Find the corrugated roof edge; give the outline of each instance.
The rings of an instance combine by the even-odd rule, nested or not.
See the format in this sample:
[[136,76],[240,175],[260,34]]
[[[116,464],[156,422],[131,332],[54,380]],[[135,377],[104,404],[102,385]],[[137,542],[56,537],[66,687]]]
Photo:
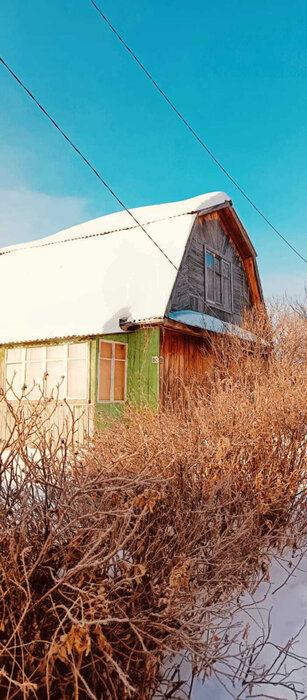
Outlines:
[[[82,335],[55,336],[40,338],[36,338],[24,340],[13,340],[2,342],[0,341],[0,348],[6,348],[20,346],[33,345],[45,343],[59,342],[63,341],[63,342],[83,340],[87,339],[89,340],[99,336],[100,335],[107,335],[96,333],[89,333]],[[121,333],[120,329],[118,332]]]
[[[34,338],[25,340],[13,340],[2,342],[0,337],[0,348],[21,346],[46,343],[76,341],[89,339],[89,340],[110,335],[116,335],[116,333],[121,334],[126,332],[119,324],[118,331],[109,333],[101,331],[95,331],[84,334],[76,334],[64,336],[54,336],[39,338]],[[151,325],[159,324],[166,318],[161,316],[162,317],[153,317],[138,319],[127,319],[127,322],[132,325],[142,324]]]
[[[139,225],[135,224],[127,227],[118,228],[106,231],[70,238],[51,241],[44,243],[35,244],[35,240],[31,246],[31,241],[25,245],[19,244],[11,248],[4,248],[0,249],[0,255],[4,255],[15,252],[56,245],[64,243],[72,243],[76,241],[83,240],[95,237],[104,236],[114,233],[130,230],[137,229]],[[145,222],[142,226],[148,226],[154,223],[158,223],[180,217],[194,214],[197,215],[202,212],[195,212],[186,212],[183,214],[176,214],[172,216]],[[46,236],[46,240],[48,241],[49,236]],[[220,207],[215,207],[211,209],[217,209]]]
[[[149,226],[154,223],[157,223],[187,215],[199,215],[204,212],[214,211],[224,206],[232,206],[232,202],[228,195],[224,192],[218,192],[206,193],[202,195],[178,202],[173,202],[142,207],[132,208],[131,212],[141,212],[145,210],[151,210],[176,207],[181,208],[186,203],[187,209],[182,211],[178,211],[168,216],[160,217],[154,217],[145,221],[141,216],[139,223],[143,226]],[[109,230],[92,233],[85,233],[84,235],[76,236],[71,235],[66,238],[55,238],[55,237],[95,223],[102,219],[115,217],[129,214],[129,210],[122,210],[122,211],[96,218],[50,235],[43,238],[0,248],[0,255],[4,255],[15,252],[41,247],[45,247],[61,243],[66,243],[89,238],[96,237],[127,230],[137,229],[139,225],[135,223],[130,226],[118,226]],[[196,199],[200,202],[199,206],[188,207],[189,203],[196,203]],[[205,202],[204,198],[208,198],[208,206],[205,206]]]

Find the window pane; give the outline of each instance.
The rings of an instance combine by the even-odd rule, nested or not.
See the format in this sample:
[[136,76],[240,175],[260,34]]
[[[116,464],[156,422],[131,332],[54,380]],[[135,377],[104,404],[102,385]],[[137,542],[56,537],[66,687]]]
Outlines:
[[57,345],[55,346],[47,346],[47,360],[59,360],[65,357],[66,347],[66,345]]
[[226,309],[230,309],[231,307],[231,295],[230,278],[223,277],[223,305]]
[[221,272],[221,260],[219,258],[215,257],[214,260],[214,265],[216,273],[220,274]]
[[127,345],[121,344],[115,344],[115,358],[118,359],[125,359],[126,357],[126,355]]
[[87,343],[73,343],[75,344],[70,344],[68,347],[68,357],[74,359],[85,359],[87,356]]
[[9,364],[6,368],[6,387],[8,387],[8,383],[12,383],[13,391],[8,390],[7,396],[11,400],[15,398],[13,392],[19,397],[23,391],[21,391],[23,383],[23,366],[20,364]]
[[208,267],[212,267],[213,269],[213,255],[211,253],[207,252],[206,255],[206,266]]
[[123,401],[125,398],[125,367],[126,363],[123,361],[115,361],[114,382],[114,401]]
[[25,383],[27,387],[27,393],[30,392],[28,397],[32,400],[38,399],[41,395],[43,387],[43,377],[42,362],[26,362],[26,368]]
[[6,350],[6,361],[9,362],[21,362],[22,360],[22,349],[20,348],[12,348]]
[[112,356],[112,343],[108,342],[100,341],[100,357],[107,358],[111,358]]
[[99,400],[104,401],[110,401],[111,397],[111,361],[104,359],[100,359],[100,364],[99,387]]
[[208,300],[214,301],[214,275],[213,268],[207,267],[206,270],[206,282],[207,290],[206,295]]
[[230,264],[227,262],[223,260],[222,263],[222,275],[228,278],[230,277]]
[[67,396],[70,398],[87,399],[87,364],[86,360],[82,359],[78,359],[76,360],[69,360],[68,363],[67,391]]
[[42,352],[43,348],[41,347],[33,347],[31,348],[27,348],[26,351],[26,360],[29,361],[42,361]]
[[55,361],[51,361],[47,362],[46,369],[47,373],[46,386],[46,392],[49,397],[53,390],[53,396],[56,397],[57,395],[57,384],[60,384],[59,393],[59,398],[63,398],[64,394],[64,381],[62,378],[65,372],[64,367],[64,362],[60,360]]
[[219,304],[223,303],[222,302],[222,279],[220,274],[215,274],[215,302]]

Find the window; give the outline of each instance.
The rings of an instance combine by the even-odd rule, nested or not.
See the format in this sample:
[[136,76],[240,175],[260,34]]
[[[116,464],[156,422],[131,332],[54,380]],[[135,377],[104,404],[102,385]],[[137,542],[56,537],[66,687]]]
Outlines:
[[55,395],[59,383],[59,398],[78,399],[87,399],[88,385],[88,348],[87,343],[70,344],[40,347],[42,346],[8,349],[6,351],[6,381],[13,384],[13,390],[9,390],[8,397],[13,399],[21,395],[23,386],[26,386],[31,400],[37,400],[40,396],[44,384],[45,396]]
[[126,381],[127,359],[127,344],[100,340],[99,348],[99,381],[98,400],[101,402],[121,402],[126,400]]
[[[24,382],[24,349],[10,349],[6,350],[6,365],[5,372],[7,383],[6,381],[5,387],[8,384],[6,383],[13,384],[13,388],[15,393],[20,396]],[[13,393],[10,389],[8,393],[8,398],[13,399],[14,397]]]
[[232,306],[231,270],[231,264],[216,253],[206,249],[205,256],[205,277],[206,299],[210,302],[221,307],[226,310],[231,310]]

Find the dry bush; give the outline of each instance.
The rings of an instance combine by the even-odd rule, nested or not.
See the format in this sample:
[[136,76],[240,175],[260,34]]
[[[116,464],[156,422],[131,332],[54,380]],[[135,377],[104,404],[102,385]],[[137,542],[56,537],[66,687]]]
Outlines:
[[254,342],[224,336],[215,347],[215,372],[210,384],[207,378],[203,386],[184,387],[177,410],[154,413],[128,409],[123,421],[114,421],[107,430],[97,434],[89,450],[77,450],[66,435],[55,437],[36,413],[40,431],[29,433],[22,403],[7,406],[19,427],[3,447],[1,458],[0,514],[1,531],[0,698],[122,699],[127,698],[180,697],[181,680],[169,670],[173,658],[190,660],[194,672],[204,678],[217,673],[222,681],[237,679],[242,689],[233,697],[253,697],[263,682],[271,679],[257,663],[261,644],[249,646],[247,628],[235,627],[235,615],[248,594],[253,596],[261,580],[268,581],[271,556],[299,557],[306,544],[306,504],[305,481],[306,457],[306,325],[303,319],[282,309],[272,323],[261,313],[246,322],[256,335]]

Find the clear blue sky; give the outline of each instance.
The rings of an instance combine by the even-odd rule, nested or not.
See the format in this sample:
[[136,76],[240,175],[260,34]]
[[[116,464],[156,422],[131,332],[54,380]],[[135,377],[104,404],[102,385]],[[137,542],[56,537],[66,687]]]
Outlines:
[[[307,40],[306,3],[302,0],[259,0],[253,2],[225,0],[216,3],[151,0],[144,2],[137,0],[98,0],[101,7],[216,155],[279,229],[306,255],[307,131]],[[124,50],[87,0],[55,0],[51,2],[12,0],[2,4],[0,27],[1,54],[66,130],[129,207],[186,198],[206,191],[225,190],[232,198],[258,252],[260,270],[266,294],[300,294],[306,277],[306,266],[275,235],[252,209],[184,128]],[[0,66],[0,245],[32,239],[117,209],[117,205],[90,172],[4,70]]]

